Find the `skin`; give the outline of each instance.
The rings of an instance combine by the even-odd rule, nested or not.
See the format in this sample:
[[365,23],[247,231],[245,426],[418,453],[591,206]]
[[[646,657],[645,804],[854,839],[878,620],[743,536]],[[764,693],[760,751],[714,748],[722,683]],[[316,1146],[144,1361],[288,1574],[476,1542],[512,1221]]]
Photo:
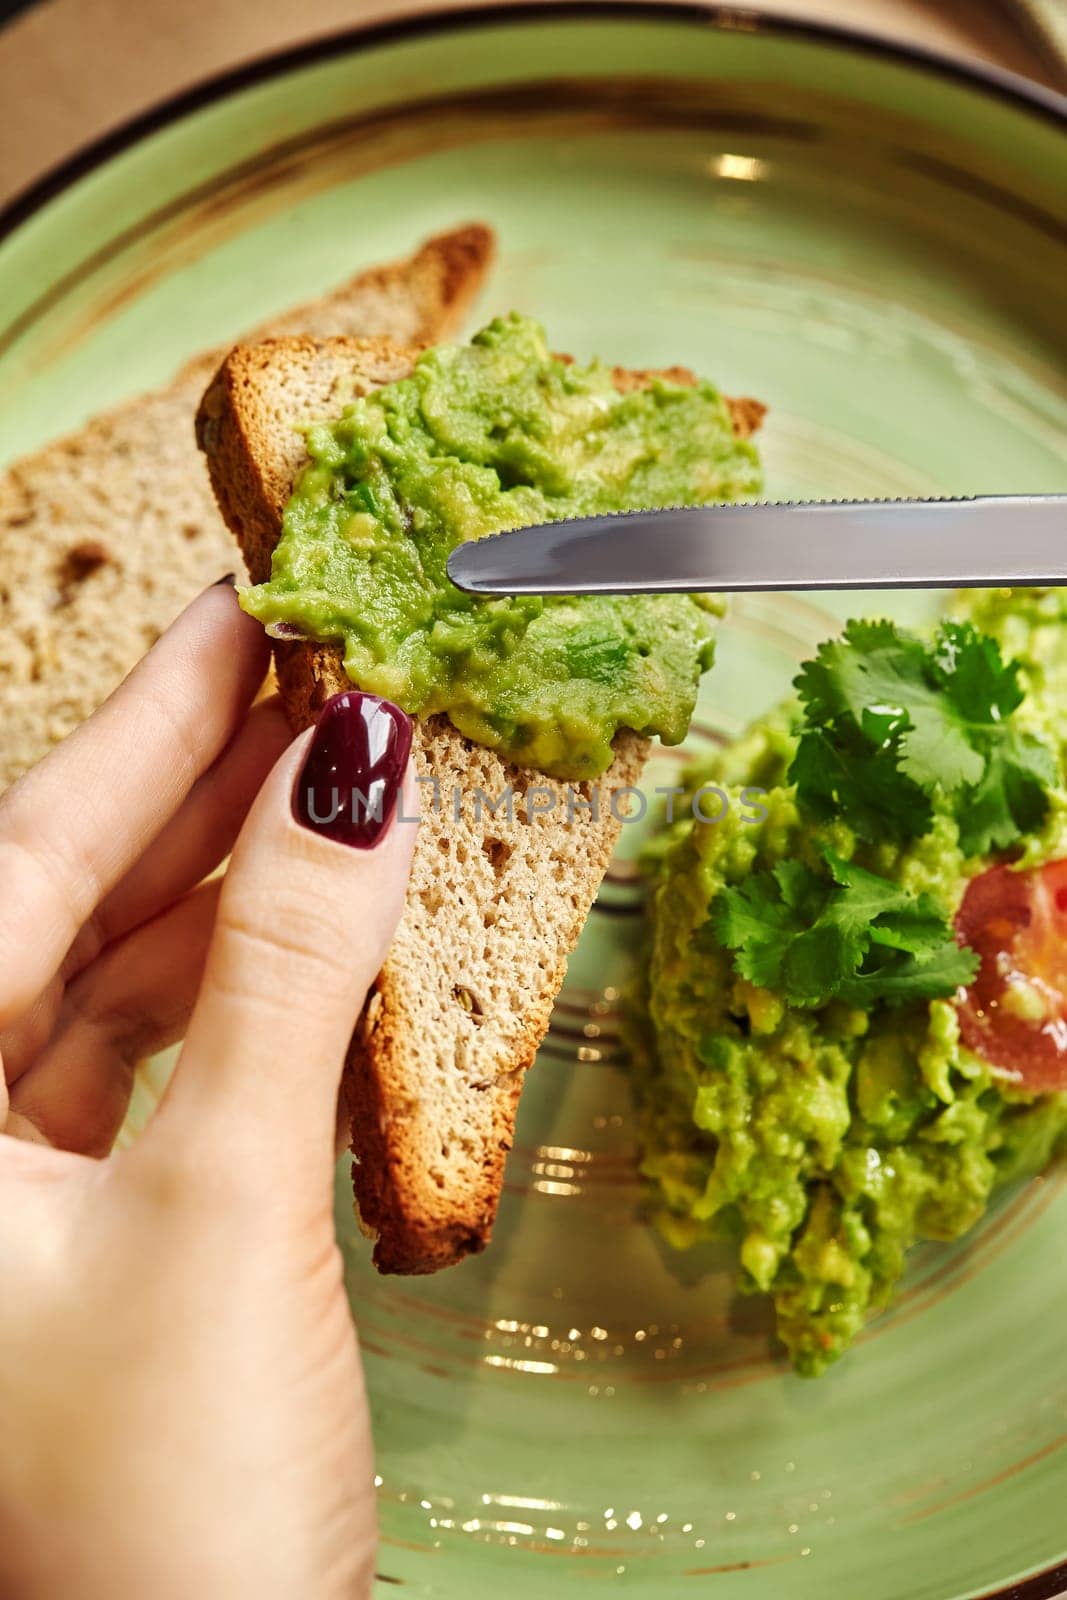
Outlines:
[[[338,1089],[349,1035],[401,912],[415,828],[394,821],[371,851],[344,848],[296,824],[289,801],[311,733],[292,741],[276,701],[252,703],[268,666],[262,628],[239,611],[232,588],[217,585],[195,601],[99,712],[0,800],[0,1540],[0,1592],[12,1599],[275,1596],[369,1596],[376,1542],[371,1439],[358,1349],[331,1215]],[[185,1036],[173,1082],[147,1131],[131,1149],[112,1153],[138,1058]],[[403,814],[415,815],[415,785],[408,771]],[[233,850],[225,878],[202,881]]]

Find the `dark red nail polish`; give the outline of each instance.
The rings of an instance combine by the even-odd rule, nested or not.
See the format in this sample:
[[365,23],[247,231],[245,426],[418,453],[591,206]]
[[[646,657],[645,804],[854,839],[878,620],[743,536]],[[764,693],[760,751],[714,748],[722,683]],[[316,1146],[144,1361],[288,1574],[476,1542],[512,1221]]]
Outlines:
[[332,840],[359,848],[372,848],[392,818],[411,748],[412,726],[406,714],[392,703],[354,689],[334,695],[324,706],[294,792],[293,809],[297,822]]
[[236,586],[237,580],[236,573],[230,572],[216,579],[211,586],[218,586],[225,585]]

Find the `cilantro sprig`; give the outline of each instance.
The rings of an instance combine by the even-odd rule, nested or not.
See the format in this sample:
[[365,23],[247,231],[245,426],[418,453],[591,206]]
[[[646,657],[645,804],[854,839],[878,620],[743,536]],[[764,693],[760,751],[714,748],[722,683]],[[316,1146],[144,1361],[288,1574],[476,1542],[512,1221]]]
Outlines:
[[1038,739],[1014,726],[1010,718],[1024,697],[1018,661],[1003,662],[997,643],[965,623],[945,622],[929,643],[886,621],[851,621],[840,639],[823,644],[795,681],[804,709],[804,723],[789,775],[802,809],[819,820],[841,815],[862,839],[905,841],[930,831],[935,795],[946,797],[959,824],[961,849],[969,856],[1008,848],[1043,822],[1056,769],[1052,754]]
[[773,870],[751,874],[741,885],[721,889],[711,908],[711,929],[720,943],[733,952],[736,970],[756,986],[774,989],[795,1006],[816,1008],[834,999],[865,1008],[879,1000],[891,1006],[950,995],[974,978],[979,960],[973,951],[958,946],[940,904],[929,894],[914,894],[823,849],[828,877],[795,860],[780,862]]

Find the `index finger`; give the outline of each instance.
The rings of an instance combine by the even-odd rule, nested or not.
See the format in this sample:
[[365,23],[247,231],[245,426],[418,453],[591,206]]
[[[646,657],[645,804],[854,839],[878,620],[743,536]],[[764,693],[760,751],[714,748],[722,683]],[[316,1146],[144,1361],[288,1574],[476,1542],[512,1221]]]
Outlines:
[[0,798],[0,881],[4,886],[0,942],[0,1028],[30,1004],[57,969],[84,921],[166,824],[196,781],[226,746],[265,676],[269,647],[259,624],[239,610],[233,588],[222,582],[209,588],[186,609],[94,715]]

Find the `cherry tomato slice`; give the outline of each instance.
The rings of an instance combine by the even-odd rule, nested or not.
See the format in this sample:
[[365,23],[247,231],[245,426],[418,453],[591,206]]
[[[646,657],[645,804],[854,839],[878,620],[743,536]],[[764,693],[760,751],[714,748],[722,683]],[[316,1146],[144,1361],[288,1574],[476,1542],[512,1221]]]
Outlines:
[[1067,1089],[1067,859],[1021,873],[1001,864],[970,881],[955,920],[957,936],[979,954],[980,966],[974,981],[959,999],[961,1034],[968,1047],[1021,1088],[1033,1092]]

